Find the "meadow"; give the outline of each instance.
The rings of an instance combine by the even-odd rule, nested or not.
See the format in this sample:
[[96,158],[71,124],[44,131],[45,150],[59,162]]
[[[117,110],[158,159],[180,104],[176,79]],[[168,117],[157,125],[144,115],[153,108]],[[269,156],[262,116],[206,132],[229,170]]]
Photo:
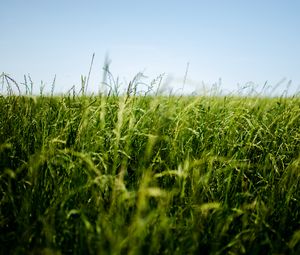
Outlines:
[[114,94],[45,96],[0,95],[0,254],[300,254],[300,96],[266,98],[268,97],[210,96],[138,95],[130,92],[122,95]]

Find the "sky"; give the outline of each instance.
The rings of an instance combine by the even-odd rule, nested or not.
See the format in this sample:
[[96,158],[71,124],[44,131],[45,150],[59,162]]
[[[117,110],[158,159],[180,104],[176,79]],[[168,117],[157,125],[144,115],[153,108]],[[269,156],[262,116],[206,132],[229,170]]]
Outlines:
[[143,81],[147,83],[164,73],[164,81],[168,89],[186,93],[199,92],[217,85],[225,92],[237,92],[242,88],[249,86],[260,91],[265,83],[268,92],[272,93],[272,88],[276,88],[279,94],[288,88],[290,92],[298,91],[300,83],[300,0],[253,0],[249,1],[227,0],[199,0],[195,1],[161,0],[142,1],[132,0],[89,1],[65,0],[1,0],[0,27],[0,73],[4,72],[14,78],[17,82],[22,83],[25,75],[30,75],[38,92],[42,80],[49,89],[56,74],[55,92],[59,93],[67,91],[74,85],[80,89],[81,75],[87,76],[93,53],[95,53],[88,89],[91,92],[98,92],[102,79],[104,62],[107,57],[110,63],[110,70],[115,79],[119,78],[121,86],[126,87],[137,73],[142,72],[146,76]]

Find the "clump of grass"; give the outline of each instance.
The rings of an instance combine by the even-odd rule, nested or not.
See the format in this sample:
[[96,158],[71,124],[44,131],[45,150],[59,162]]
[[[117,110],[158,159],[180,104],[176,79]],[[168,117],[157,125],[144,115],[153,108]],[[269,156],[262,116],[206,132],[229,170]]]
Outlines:
[[2,253],[13,254],[25,253],[66,254],[264,254],[284,253],[295,254],[300,253],[300,189],[299,185],[300,155],[300,97],[282,98],[260,98],[185,96],[137,95],[132,87],[124,96],[113,93],[98,96],[74,95],[55,97],[0,96],[0,187],[1,191],[0,212],[0,245]]

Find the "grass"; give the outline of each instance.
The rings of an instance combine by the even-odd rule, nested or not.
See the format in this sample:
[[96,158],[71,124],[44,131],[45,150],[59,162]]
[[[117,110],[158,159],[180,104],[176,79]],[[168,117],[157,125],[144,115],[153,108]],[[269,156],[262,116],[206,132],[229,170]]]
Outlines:
[[93,96],[0,96],[0,246],[1,254],[300,254],[300,97],[287,98],[178,96],[111,95]]

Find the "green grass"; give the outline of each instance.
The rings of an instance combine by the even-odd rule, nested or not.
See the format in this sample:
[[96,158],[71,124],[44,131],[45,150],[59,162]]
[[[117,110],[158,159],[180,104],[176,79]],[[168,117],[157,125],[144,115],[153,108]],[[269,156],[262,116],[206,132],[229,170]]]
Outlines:
[[300,254],[300,97],[287,98],[172,96],[126,96],[36,97],[14,96],[0,96],[0,249],[2,254],[212,254]]

